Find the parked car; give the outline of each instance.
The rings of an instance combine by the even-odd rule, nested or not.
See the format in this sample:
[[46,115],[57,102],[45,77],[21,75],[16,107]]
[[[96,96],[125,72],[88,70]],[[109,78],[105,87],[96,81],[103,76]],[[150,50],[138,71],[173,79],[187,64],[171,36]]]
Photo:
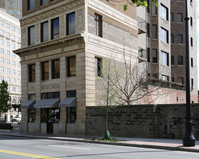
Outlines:
[[21,117],[18,115],[15,116],[15,117],[11,119],[11,122],[15,122],[19,123],[21,121]]

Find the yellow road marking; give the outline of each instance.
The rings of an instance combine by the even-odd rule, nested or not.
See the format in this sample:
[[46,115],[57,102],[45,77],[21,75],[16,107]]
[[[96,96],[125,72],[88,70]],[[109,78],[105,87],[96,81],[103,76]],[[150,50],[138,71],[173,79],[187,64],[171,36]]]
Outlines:
[[4,150],[0,150],[0,153],[4,153],[16,155],[23,156],[31,157],[43,159],[60,159],[58,158],[51,157],[39,155],[24,153],[19,152]]

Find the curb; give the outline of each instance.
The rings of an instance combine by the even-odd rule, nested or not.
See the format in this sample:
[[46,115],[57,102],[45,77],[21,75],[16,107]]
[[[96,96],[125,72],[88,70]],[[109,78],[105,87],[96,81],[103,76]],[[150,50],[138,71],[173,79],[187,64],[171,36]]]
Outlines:
[[89,140],[78,138],[80,139],[74,138],[53,137],[37,136],[21,134],[5,134],[0,132],[0,135],[5,136],[22,137],[29,138],[42,139],[55,140],[66,141],[77,142],[81,142],[97,144],[104,144],[108,145],[123,146],[133,147],[148,148],[159,149],[175,151],[181,151],[192,152],[199,153],[199,149],[194,149],[183,147],[173,147],[165,146],[153,145],[137,144],[124,143],[118,142],[113,142],[97,141]]

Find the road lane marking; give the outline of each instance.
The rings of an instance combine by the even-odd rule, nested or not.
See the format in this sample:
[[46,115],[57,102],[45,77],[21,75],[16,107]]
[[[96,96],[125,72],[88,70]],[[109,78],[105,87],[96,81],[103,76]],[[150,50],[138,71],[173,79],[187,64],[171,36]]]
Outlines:
[[16,155],[30,157],[38,158],[43,159],[60,159],[58,158],[57,158],[46,156],[31,154],[25,153],[13,151],[4,150],[0,150],[0,153],[3,153]]
[[59,147],[72,149],[85,150],[89,151],[90,150],[92,149],[83,148],[73,147],[68,146],[54,145],[49,145],[47,146],[55,147]]

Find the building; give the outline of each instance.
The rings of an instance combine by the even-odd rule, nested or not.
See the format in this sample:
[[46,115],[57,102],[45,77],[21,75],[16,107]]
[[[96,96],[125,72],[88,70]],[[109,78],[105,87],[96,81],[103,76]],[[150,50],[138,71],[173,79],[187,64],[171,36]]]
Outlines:
[[[21,35],[20,24],[19,20],[12,16],[8,14],[5,10],[5,9],[0,8],[0,82],[3,80],[7,81],[9,85],[9,93],[11,97],[11,103],[12,105],[16,105],[20,104],[21,96],[21,72],[20,57],[14,53],[13,54],[13,50],[15,50],[21,47]],[[12,109],[8,112],[8,121],[10,121],[10,115],[14,116],[16,112]]]
[[[146,31],[144,32],[140,32],[138,39],[139,56],[146,59],[149,63],[150,72],[147,74],[151,77],[160,79],[164,81],[171,82],[170,87],[171,88],[178,83],[185,86],[186,80],[186,74],[185,70],[186,64],[186,53],[185,46],[186,42],[185,31],[185,1],[179,0],[173,0],[169,1],[165,0],[160,0],[157,7],[152,3],[150,1],[150,7],[145,8],[141,7],[138,7],[138,26],[143,28],[145,21]],[[192,103],[198,103],[197,92],[197,47],[195,47],[197,44],[196,35],[197,25],[196,2],[191,1],[188,5],[189,10],[190,24],[189,32],[190,34],[189,40],[190,42],[190,73],[191,99]],[[173,92],[168,94],[164,100],[157,100],[156,102],[164,104],[166,101],[172,103],[186,103],[186,96],[185,91],[176,89],[167,90]],[[146,103],[148,102],[146,99]]]
[[138,35],[136,15],[136,5],[130,6],[128,11],[124,12],[122,3],[118,5],[108,3],[104,0],[43,0],[40,2],[33,0],[23,0],[23,16],[20,20],[22,29],[22,48],[15,51],[21,58],[22,74],[22,111],[21,132],[26,133],[38,133],[45,134],[49,133],[60,134],[76,134],[85,135],[86,107],[95,106],[96,86],[96,76],[100,76],[101,68],[101,64],[105,58],[109,58],[111,55],[116,56],[118,61],[123,57],[123,50],[125,45],[127,55],[133,56],[133,61],[137,63],[137,43]]
[[6,9],[7,13],[8,13],[13,16],[17,18],[18,19],[20,19],[22,16],[22,0],[0,0],[0,8],[2,8]]

